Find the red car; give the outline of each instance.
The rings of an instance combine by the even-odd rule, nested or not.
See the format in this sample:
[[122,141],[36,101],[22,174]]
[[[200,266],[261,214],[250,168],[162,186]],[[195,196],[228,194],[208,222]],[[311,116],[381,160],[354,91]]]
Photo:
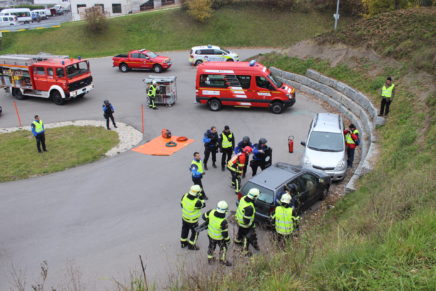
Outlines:
[[172,65],[170,57],[160,56],[155,53],[144,49],[140,50],[135,50],[131,51],[127,54],[121,54],[113,57],[113,67],[118,67],[121,72],[126,72],[132,69],[145,69],[152,70],[156,73],[160,73],[164,70],[168,70]]

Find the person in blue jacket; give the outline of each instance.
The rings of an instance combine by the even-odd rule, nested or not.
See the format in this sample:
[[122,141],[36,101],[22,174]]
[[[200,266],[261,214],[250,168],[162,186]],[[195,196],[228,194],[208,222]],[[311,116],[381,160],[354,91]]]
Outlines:
[[[43,151],[47,152],[45,141],[45,130],[43,122],[40,119],[38,115],[34,115],[34,120],[31,125],[31,130],[36,140],[37,149],[39,153],[43,153],[42,152],[43,149]],[[42,150],[41,149],[41,144],[42,146]]]
[[252,176],[255,176],[257,173],[257,168],[260,167],[262,171],[263,170],[267,167],[266,162],[266,158],[271,155],[269,154],[271,150],[267,145],[267,140],[264,138],[260,138],[258,143],[253,145],[253,158],[250,163],[250,167],[252,168]]
[[104,113],[104,117],[106,120],[106,125],[108,130],[110,130],[109,123],[109,118],[111,119],[114,127],[117,128],[113,115],[114,111],[114,107],[112,105],[108,100],[104,100],[102,107]]
[[[245,147],[249,146],[249,147],[253,148],[253,144],[251,142],[249,137],[248,136],[244,136],[242,140],[242,141],[239,142],[235,148],[234,151],[235,154],[241,153]],[[245,166],[243,170],[242,178],[246,178],[245,177],[247,170],[249,161],[249,157],[247,157],[245,162]]]
[[204,154],[204,170],[208,170],[207,164],[209,159],[210,154],[212,155],[212,159],[213,167],[217,169],[216,162],[216,154],[218,150],[219,146],[219,137],[217,133],[217,130],[215,126],[212,126],[210,129],[205,132],[203,139],[205,149]]
[[190,169],[192,177],[192,182],[193,180],[194,185],[198,185],[202,188],[200,198],[208,201],[208,197],[206,196],[202,182],[202,178],[205,174],[203,165],[203,161],[202,161],[199,153],[198,152],[194,152],[193,157],[194,155],[194,158],[192,162],[191,161]]

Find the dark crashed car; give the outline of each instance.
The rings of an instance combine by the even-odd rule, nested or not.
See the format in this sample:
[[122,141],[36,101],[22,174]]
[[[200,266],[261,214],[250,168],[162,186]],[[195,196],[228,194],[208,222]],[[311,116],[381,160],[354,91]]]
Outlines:
[[247,194],[251,188],[257,188],[262,192],[255,202],[256,214],[256,221],[261,222],[268,222],[271,215],[279,204],[280,199],[285,190],[293,188],[297,190],[297,195],[293,195],[292,199],[292,203],[297,214],[300,214],[314,205],[317,201],[322,200],[327,196],[331,182],[330,176],[324,172],[311,169],[302,168],[301,166],[295,166],[285,163],[276,163],[276,164],[264,170],[246,182],[238,196],[239,199]]

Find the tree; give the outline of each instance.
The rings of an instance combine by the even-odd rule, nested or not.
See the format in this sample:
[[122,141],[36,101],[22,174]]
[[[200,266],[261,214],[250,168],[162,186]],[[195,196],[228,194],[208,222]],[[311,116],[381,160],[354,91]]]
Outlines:
[[87,24],[86,27],[88,31],[95,34],[104,32],[108,28],[108,24],[107,19],[101,6],[95,6],[85,9],[85,20]]
[[210,0],[188,0],[187,3],[188,10],[187,13],[193,17],[193,18],[199,22],[203,23],[207,21],[212,15],[212,1]]

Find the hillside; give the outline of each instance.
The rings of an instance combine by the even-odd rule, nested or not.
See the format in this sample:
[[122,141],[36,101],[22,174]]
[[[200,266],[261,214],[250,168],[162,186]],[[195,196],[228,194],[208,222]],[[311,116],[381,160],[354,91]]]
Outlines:
[[[328,31],[332,26],[332,20],[330,14],[309,13],[309,14],[286,11],[265,11],[265,8],[236,4],[218,9],[207,24],[201,24],[193,21],[184,11],[177,9],[149,12],[109,19],[109,29],[104,33],[93,35],[86,31],[86,27],[84,22],[69,23],[63,24],[61,28],[28,31],[17,33],[4,33],[1,42],[2,53],[37,53],[42,51],[58,54],[66,54],[74,56],[90,57],[114,55],[134,49],[145,48],[158,51],[183,49],[187,50],[192,46],[211,43],[223,46],[244,47],[248,46],[281,47],[286,47],[300,40]],[[345,19],[344,24],[349,20]]]
[[[436,285],[436,211],[436,172],[435,151],[436,135],[435,116],[436,95],[434,86],[436,77],[415,70],[419,65],[414,61],[415,51],[404,51],[402,46],[393,46],[389,54],[397,60],[380,58],[370,63],[366,58],[354,58],[352,67],[346,62],[331,64],[319,55],[303,59],[276,54],[262,56],[261,61],[285,70],[302,73],[308,68],[313,68],[327,75],[340,80],[366,93],[378,108],[379,104],[378,92],[387,75],[392,75],[397,86],[397,95],[391,106],[392,110],[386,124],[377,130],[381,151],[376,168],[360,180],[358,191],[345,196],[322,217],[318,218],[319,224],[305,229],[284,252],[269,247],[250,260],[241,260],[231,272],[219,272],[213,277],[200,273],[187,275],[178,282],[179,289],[188,290],[392,290],[434,290]],[[434,15],[434,10],[414,10],[394,12],[358,22],[341,31],[318,36],[317,40],[328,40],[326,47],[343,42],[359,46],[367,46],[379,51],[377,39],[393,45],[398,39],[397,33],[375,35],[374,28],[363,29],[366,24],[386,19],[387,27],[395,25],[395,30],[407,33],[412,41],[417,41],[413,46],[423,52],[434,50],[434,39],[421,41],[418,37],[424,30],[433,35],[435,30],[428,31],[428,15]],[[412,13],[413,23],[400,20],[402,16]]]
[[373,49],[381,55],[394,58],[412,64],[415,68],[423,70],[436,75],[436,7],[431,8],[420,8],[403,10],[381,14],[369,19],[363,19],[335,32],[326,33],[316,38],[319,43],[336,43],[340,42],[351,46],[358,47],[365,46]]

